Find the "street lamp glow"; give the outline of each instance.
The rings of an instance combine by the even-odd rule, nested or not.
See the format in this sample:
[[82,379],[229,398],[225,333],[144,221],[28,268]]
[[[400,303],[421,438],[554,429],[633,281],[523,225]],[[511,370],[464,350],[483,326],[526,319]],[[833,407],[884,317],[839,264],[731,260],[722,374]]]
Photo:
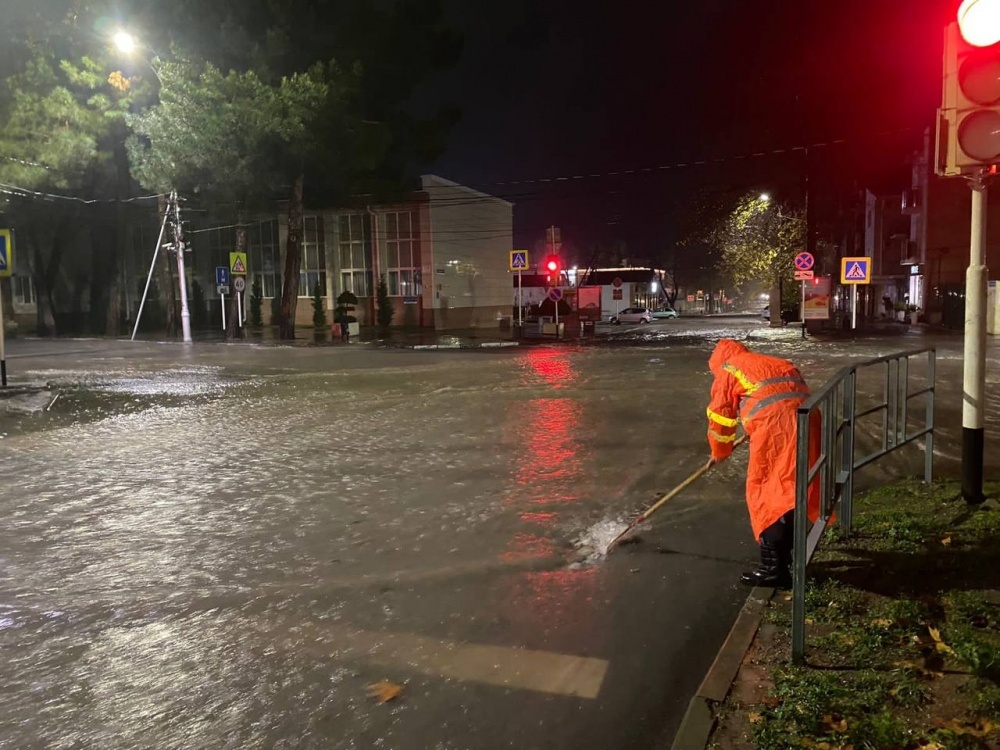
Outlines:
[[958,10],[957,18],[961,35],[966,42],[977,47],[986,47],[1000,42],[1000,0],[963,0]]
[[113,40],[115,45],[119,51],[125,54],[129,54],[133,53],[136,47],[136,43],[133,36],[124,30],[120,30],[114,34]]
[[767,193],[761,193],[759,197],[759,200],[763,202],[769,202],[770,200],[770,195]]

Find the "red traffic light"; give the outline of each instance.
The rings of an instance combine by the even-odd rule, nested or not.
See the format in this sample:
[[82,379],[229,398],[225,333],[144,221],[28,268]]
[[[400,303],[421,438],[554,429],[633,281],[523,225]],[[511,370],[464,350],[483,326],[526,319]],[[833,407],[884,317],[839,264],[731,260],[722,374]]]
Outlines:
[[559,271],[561,264],[558,256],[550,255],[546,260],[545,266],[546,270],[550,273],[556,273]]
[[962,38],[969,44],[978,47],[987,47],[1000,42],[1000,0],[963,0],[957,12],[957,19]]

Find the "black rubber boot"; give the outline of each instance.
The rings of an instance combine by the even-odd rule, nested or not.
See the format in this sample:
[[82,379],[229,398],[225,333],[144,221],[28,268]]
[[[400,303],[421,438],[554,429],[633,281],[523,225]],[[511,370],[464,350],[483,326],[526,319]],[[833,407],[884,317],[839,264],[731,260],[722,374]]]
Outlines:
[[740,582],[745,585],[750,586],[787,589],[791,587],[791,575],[786,556],[781,548],[762,538],[760,544],[761,563],[757,570],[741,575]]

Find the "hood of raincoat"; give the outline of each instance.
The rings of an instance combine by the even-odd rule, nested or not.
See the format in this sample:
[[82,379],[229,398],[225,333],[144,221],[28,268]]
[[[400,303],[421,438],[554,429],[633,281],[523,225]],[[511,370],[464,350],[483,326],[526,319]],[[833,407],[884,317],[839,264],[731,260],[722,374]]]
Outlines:
[[729,339],[724,339],[719,341],[709,360],[709,365],[713,375],[718,375],[722,370],[722,366],[731,359],[748,351],[747,347],[737,341]]

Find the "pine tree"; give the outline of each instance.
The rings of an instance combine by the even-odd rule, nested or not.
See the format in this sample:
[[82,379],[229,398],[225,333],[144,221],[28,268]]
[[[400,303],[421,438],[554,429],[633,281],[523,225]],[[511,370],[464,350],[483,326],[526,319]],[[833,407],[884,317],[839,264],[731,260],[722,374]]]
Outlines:
[[324,331],[327,326],[327,320],[323,295],[323,290],[318,280],[313,289],[312,299],[313,311],[313,325],[316,332]]
[[390,326],[394,315],[394,311],[389,293],[385,276],[384,275],[379,278],[376,301],[377,305],[377,311],[376,316],[379,326],[384,329]]

